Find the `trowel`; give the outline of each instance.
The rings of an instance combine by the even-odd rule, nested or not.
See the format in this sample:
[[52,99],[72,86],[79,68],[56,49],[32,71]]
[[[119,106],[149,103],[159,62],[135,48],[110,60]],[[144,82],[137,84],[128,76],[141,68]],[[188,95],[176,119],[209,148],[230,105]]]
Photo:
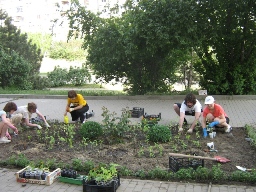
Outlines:
[[248,169],[240,166],[236,166],[239,170],[244,171],[252,171],[252,169]]

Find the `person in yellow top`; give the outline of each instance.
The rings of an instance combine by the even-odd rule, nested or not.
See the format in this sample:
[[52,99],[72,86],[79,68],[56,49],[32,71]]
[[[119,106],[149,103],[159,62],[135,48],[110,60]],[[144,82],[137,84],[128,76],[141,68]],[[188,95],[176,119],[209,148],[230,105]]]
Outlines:
[[67,114],[67,112],[70,112],[72,119],[72,121],[78,121],[79,117],[80,118],[80,122],[83,123],[86,121],[86,117],[85,113],[89,110],[89,107],[86,101],[82,95],[81,94],[77,94],[76,91],[72,90],[68,92],[68,96],[66,110],[64,114],[65,117]]

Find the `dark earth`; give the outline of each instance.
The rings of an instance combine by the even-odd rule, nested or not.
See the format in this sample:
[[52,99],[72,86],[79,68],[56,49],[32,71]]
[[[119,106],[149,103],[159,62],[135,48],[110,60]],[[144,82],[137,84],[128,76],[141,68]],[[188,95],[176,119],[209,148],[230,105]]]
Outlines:
[[[7,144],[1,144],[0,153],[1,160],[7,159],[13,155],[24,154],[30,160],[37,161],[42,160],[46,161],[54,158],[56,162],[71,163],[73,159],[79,159],[84,162],[85,161],[91,160],[96,164],[100,162],[109,163],[116,163],[134,171],[143,170],[151,170],[157,167],[164,169],[169,169],[169,153],[178,153],[190,155],[195,154],[199,156],[210,157],[219,156],[227,158],[231,162],[222,163],[222,169],[226,172],[232,172],[237,170],[236,166],[241,166],[248,169],[255,168],[256,162],[256,158],[255,147],[251,146],[251,142],[246,140],[247,136],[244,127],[234,127],[231,133],[225,133],[218,129],[215,138],[203,138],[200,129],[197,134],[195,132],[190,136],[185,135],[186,131],[182,134],[177,134],[177,126],[170,127],[172,134],[172,140],[167,143],[158,143],[158,144],[147,142],[144,132],[136,131],[133,133],[127,133],[121,143],[114,143],[110,138],[101,138],[96,141],[90,142],[88,141],[83,143],[79,131],[81,123],[65,125],[60,123],[56,124],[52,124],[48,131],[44,127],[39,134],[38,129],[28,128],[24,128],[20,130],[18,136],[12,136],[12,142]],[[71,149],[68,143],[59,139],[62,136],[67,139],[67,135],[65,135],[63,126],[74,126],[74,131],[73,146]],[[214,142],[214,147],[218,152],[207,152],[207,142]],[[212,160],[204,160],[204,166],[210,168],[219,162]],[[50,145],[50,136],[55,139]],[[195,141],[199,141],[197,145]]]

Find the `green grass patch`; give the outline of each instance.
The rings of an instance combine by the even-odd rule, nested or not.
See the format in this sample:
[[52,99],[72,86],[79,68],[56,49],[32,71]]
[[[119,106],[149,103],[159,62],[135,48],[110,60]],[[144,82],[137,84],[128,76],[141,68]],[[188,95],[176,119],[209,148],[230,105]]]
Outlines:
[[[30,90],[24,90],[6,89],[1,89],[0,87],[0,93],[3,94],[17,94],[26,95],[30,94],[35,95],[67,95],[68,90]],[[76,91],[85,96],[116,96],[127,95],[127,94],[121,91],[106,90],[105,89],[101,90],[82,90]],[[75,89],[75,88],[71,88],[69,86],[70,90]],[[80,88],[76,88],[77,89],[79,89]]]

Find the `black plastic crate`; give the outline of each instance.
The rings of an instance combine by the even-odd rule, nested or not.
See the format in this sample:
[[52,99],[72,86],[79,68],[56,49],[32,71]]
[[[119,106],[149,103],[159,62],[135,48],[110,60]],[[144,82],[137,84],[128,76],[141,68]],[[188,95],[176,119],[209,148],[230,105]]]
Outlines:
[[137,118],[141,117],[144,113],[144,108],[137,107],[133,107],[133,110],[131,110],[131,117],[136,118]]
[[116,192],[117,189],[120,185],[120,178],[118,175],[118,178],[115,182],[115,180],[111,182],[111,184],[107,186],[101,186],[96,184],[95,180],[94,180],[87,182],[85,181],[87,180],[83,180],[83,192]]
[[146,112],[144,116],[143,114],[143,118],[150,120],[155,120],[153,119],[160,120],[161,118],[161,113],[160,113],[157,115],[151,115],[153,114],[149,115],[148,115]]
[[179,171],[179,169],[183,168],[187,168],[191,167],[195,170],[200,166],[204,167],[204,159],[200,159],[186,158],[179,158],[170,156],[169,159],[169,171],[171,171],[175,172]]

